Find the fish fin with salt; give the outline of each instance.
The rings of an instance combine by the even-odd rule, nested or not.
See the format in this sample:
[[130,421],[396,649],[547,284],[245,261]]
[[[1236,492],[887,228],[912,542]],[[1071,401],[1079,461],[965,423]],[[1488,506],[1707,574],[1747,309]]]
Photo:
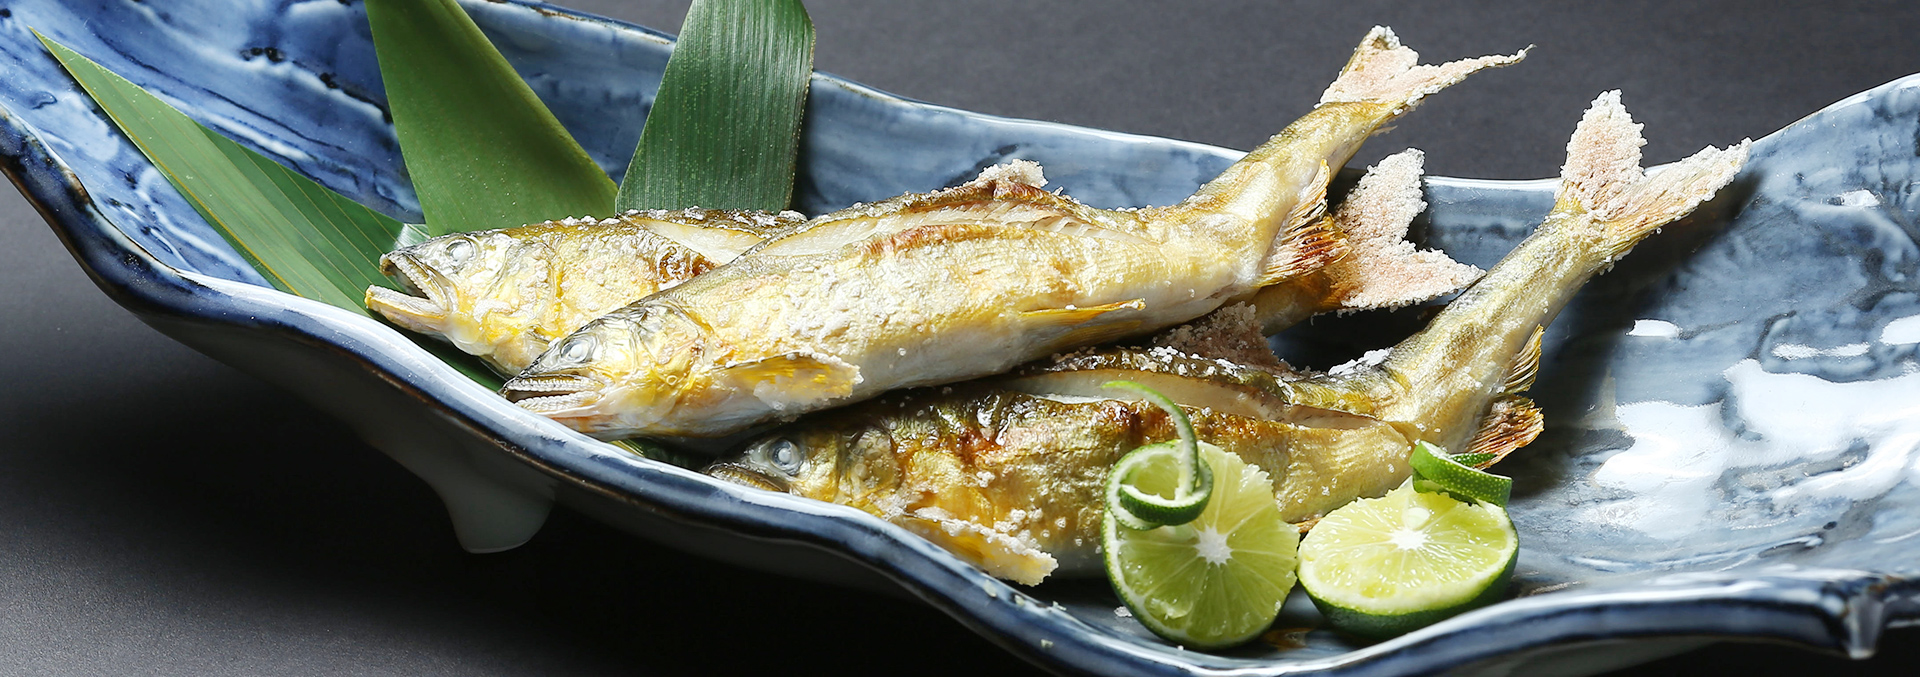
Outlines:
[[850,395],[861,380],[859,368],[831,355],[808,352],[793,352],[765,358],[729,364],[723,368],[724,374],[756,397],[778,410],[796,407],[806,407]]
[[990,575],[1025,585],[1037,585],[1059,566],[1056,558],[1019,538],[993,530],[981,524],[927,511],[932,514],[906,513],[891,519],[894,523],[934,543],[963,560],[975,565]]
[[1643,124],[1635,123],[1620,102],[1619,90],[1602,93],[1584,115],[1568,145],[1568,158],[1562,169],[1562,182],[1556,198],[1561,204],[1573,203],[1583,209],[1603,241],[1599,253],[1608,264],[1627,253],[1639,241],[1713,197],[1742,168],[1752,142],[1748,139],[1725,149],[1709,147],[1685,159],[1647,172],[1640,169]]
[[1544,328],[1537,325],[1535,329],[1521,349],[1514,355],[1504,379],[1504,383],[1500,391],[1503,395],[1511,395],[1529,390],[1534,384],[1538,374],[1541,355],[1541,345]]
[[1488,459],[1474,465],[1483,469],[1496,463],[1512,452],[1532,442],[1544,429],[1544,415],[1530,399],[1514,394],[1494,401],[1471,441],[1467,445],[1462,454],[1488,454]]
[[1417,52],[1404,46],[1392,30],[1377,25],[1369,32],[1334,82],[1322,93],[1321,105],[1336,103],[1373,103],[1394,106],[1393,115],[1404,114],[1428,96],[1462,80],[1476,71],[1519,63],[1529,50],[1506,56],[1497,55],[1458,60],[1438,65],[1421,65]]

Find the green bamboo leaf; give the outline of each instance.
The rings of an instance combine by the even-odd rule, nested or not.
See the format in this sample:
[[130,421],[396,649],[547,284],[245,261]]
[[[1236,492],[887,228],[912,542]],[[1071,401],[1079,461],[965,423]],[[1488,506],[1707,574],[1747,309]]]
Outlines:
[[812,69],[814,29],[800,0],[693,0],[630,165],[620,187],[618,209],[672,209],[690,207],[776,211],[787,207],[791,197],[800,125]]
[[523,225],[567,216],[612,216],[616,186],[561,125],[454,0],[367,0],[366,7],[383,81],[402,152],[431,235]]
[[[207,221],[273,286],[286,292],[362,313],[366,287],[388,282],[378,269],[378,259],[408,234],[408,226],[350,200],[204,126],[144,90],[60,44],[35,33],[48,50]],[[478,382],[497,389],[502,380],[476,359],[440,342],[421,342],[422,346]]]

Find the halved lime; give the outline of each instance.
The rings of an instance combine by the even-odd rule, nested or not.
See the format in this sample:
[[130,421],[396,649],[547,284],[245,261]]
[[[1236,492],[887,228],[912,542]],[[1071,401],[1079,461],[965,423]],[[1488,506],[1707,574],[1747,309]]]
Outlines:
[[1377,499],[1361,499],[1328,513],[1309,533],[1300,547],[1299,583],[1333,625],[1343,631],[1369,638],[1389,638],[1503,598],[1518,554],[1517,535],[1504,509],[1491,501],[1465,502],[1444,493],[1419,492],[1409,482]]
[[[1108,575],[1117,594],[1140,622],[1164,639],[1189,648],[1218,648],[1243,643],[1267,629],[1294,583],[1298,541],[1297,531],[1281,519],[1268,474],[1211,444],[1201,444],[1200,457],[1215,474],[1211,497],[1196,520],[1185,524],[1138,530],[1120,525],[1110,508],[1104,521],[1103,549]],[[1133,452],[1144,455],[1132,475],[1137,487],[1150,492],[1170,487],[1181,479],[1174,456],[1179,450],[1169,445],[1152,445]]]

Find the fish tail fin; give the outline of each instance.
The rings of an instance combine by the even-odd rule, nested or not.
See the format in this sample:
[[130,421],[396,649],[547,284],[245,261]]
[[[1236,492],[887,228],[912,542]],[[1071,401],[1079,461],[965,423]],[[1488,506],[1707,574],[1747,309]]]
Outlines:
[[1618,90],[1600,94],[1583,116],[1568,144],[1568,154],[1557,199],[1562,208],[1576,207],[1585,212],[1600,239],[1599,252],[1608,263],[1628,253],[1637,243],[1666,224],[1692,211],[1730,182],[1744,164],[1752,141],[1746,140],[1724,149],[1708,147],[1686,159],[1645,172],[1640,168],[1643,124],[1635,123],[1621,104]]
[[1350,255],[1325,270],[1333,280],[1334,294],[1327,300],[1332,306],[1324,310],[1351,310],[1398,307],[1459,291],[1483,274],[1477,267],[1457,262],[1438,249],[1420,250],[1406,239],[1411,222],[1426,208],[1422,193],[1423,153],[1415,148],[1387,157],[1370,169],[1333,214],[1335,227],[1347,240]]
[[1417,52],[1402,45],[1392,29],[1376,26],[1364,38],[1336,80],[1323,93],[1320,104],[1343,103],[1376,103],[1396,106],[1391,115],[1399,115],[1414,107],[1425,97],[1460,81],[1472,73],[1488,68],[1510,65],[1523,59],[1530,47],[1511,55],[1497,55],[1458,60],[1438,65],[1419,65]]

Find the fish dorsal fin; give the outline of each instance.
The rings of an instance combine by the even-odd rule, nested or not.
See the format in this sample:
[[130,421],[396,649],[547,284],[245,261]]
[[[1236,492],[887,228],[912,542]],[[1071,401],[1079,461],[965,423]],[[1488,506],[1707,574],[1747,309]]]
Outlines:
[[817,408],[818,404],[848,396],[862,379],[859,368],[831,355],[801,351],[727,364],[722,369],[723,373],[739,387],[767,404],[778,413],[792,409]]
[[1483,469],[1496,463],[1512,452],[1530,443],[1544,430],[1544,416],[1535,404],[1527,398],[1515,395],[1495,400],[1481,421],[1480,426],[1462,454],[1488,454],[1488,458],[1474,466]]
[[820,254],[865,241],[871,241],[930,226],[960,225],[987,228],[1015,228],[1111,239],[1146,245],[1153,241],[1069,197],[1044,190],[1033,183],[996,174],[990,169],[981,179],[959,186],[926,193],[905,195],[873,204],[856,206],[816,218],[809,226],[750,250],[757,256],[802,255]]
[[1263,268],[1254,285],[1264,287],[1318,270],[1346,254],[1345,243],[1326,214],[1327,206],[1326,194],[1331,175],[1328,164],[1322,161],[1314,178],[1304,190],[1301,198],[1287,216],[1274,245],[1263,262]]
[[792,211],[777,213],[684,209],[680,210],[633,210],[621,216],[621,220],[672,241],[718,264],[725,264],[742,253],[772,238],[776,238],[799,227],[805,218]]
[[1529,390],[1533,385],[1538,374],[1543,333],[1543,327],[1537,325],[1521,349],[1514,356],[1505,375],[1503,385],[1500,391],[1501,395],[1509,395]]

